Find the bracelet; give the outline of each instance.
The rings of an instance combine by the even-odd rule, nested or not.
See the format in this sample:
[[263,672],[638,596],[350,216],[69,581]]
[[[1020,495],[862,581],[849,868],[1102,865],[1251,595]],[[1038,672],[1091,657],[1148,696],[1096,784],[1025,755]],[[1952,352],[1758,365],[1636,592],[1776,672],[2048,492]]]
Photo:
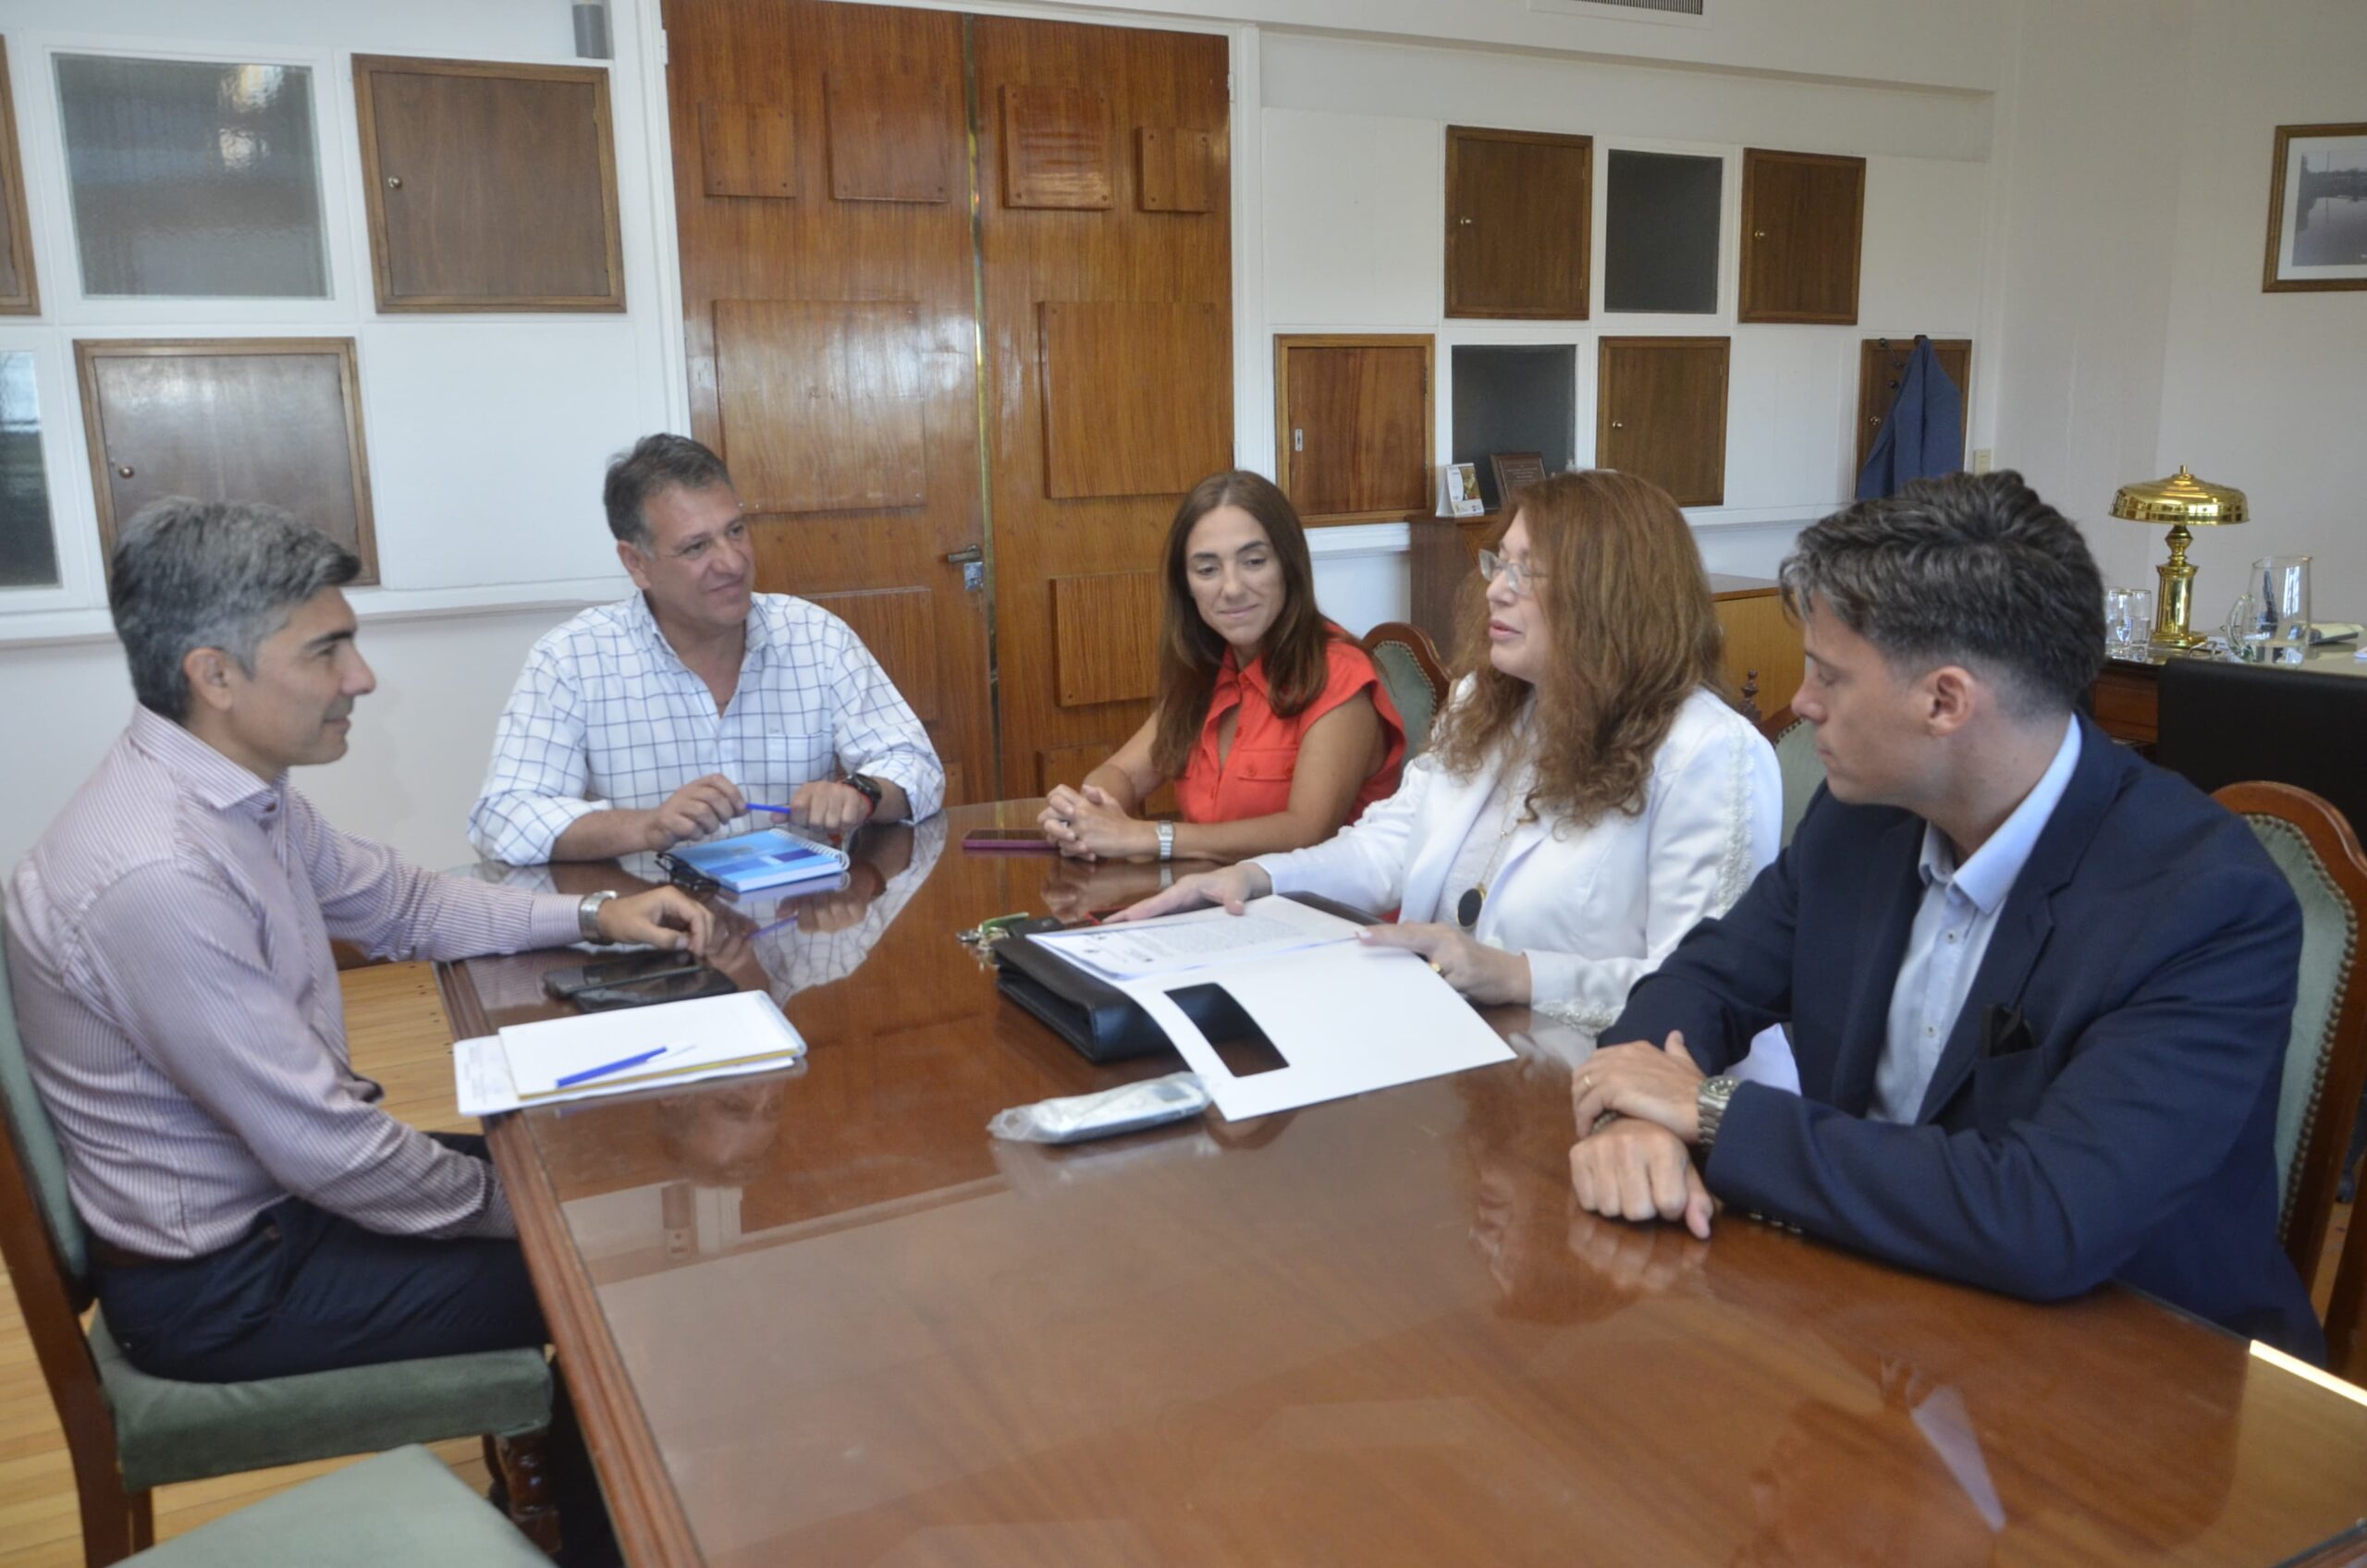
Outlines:
[[1614,1121],[1621,1120],[1623,1113],[1616,1110],[1607,1109],[1597,1116],[1589,1132],[1588,1137],[1600,1133]]
[[1159,854],[1158,858],[1161,862],[1172,861],[1175,837],[1175,825],[1171,821],[1162,821],[1156,824]]
[[579,903],[577,912],[579,929],[584,941],[606,946],[609,940],[602,934],[599,924],[599,911],[607,903],[619,896],[614,889],[606,889],[585,894]]

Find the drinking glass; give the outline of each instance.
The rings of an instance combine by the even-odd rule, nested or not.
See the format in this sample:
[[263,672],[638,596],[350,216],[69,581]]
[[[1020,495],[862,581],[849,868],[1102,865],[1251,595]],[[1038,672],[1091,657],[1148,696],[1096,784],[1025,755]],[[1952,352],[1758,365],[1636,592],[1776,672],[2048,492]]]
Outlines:
[[2114,588],[2107,590],[2105,607],[2107,655],[2127,658],[2143,658],[2150,644],[2153,596],[2152,590],[2138,588]]
[[2274,662],[2297,665],[2306,660],[2311,638],[2310,568],[2311,556],[2275,556],[2253,561],[2252,586],[2259,598],[2258,619],[2261,630],[2268,635]]

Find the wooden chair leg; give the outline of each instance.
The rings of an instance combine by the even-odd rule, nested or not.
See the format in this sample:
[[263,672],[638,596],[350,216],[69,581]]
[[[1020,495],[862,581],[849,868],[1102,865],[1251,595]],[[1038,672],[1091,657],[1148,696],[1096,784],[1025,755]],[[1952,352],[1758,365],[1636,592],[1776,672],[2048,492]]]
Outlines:
[[[134,1550],[135,1525],[132,1502],[111,1466],[79,1464],[75,1466],[86,1568],[109,1568],[130,1555]],[[142,1493],[139,1503],[144,1513],[149,1494]]]
[[135,1552],[147,1550],[154,1544],[153,1490],[141,1492],[130,1498],[129,1510],[132,1548]]
[[484,1443],[486,1464],[501,1476],[507,1495],[509,1518],[545,1555],[556,1555],[560,1543],[560,1522],[552,1502],[547,1470],[546,1433],[537,1432],[512,1438],[484,1437]]

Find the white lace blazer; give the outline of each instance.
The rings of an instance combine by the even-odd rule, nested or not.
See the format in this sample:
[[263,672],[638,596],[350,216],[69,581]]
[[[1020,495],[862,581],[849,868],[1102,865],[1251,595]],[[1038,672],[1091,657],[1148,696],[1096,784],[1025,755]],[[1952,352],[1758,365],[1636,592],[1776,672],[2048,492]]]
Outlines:
[[[1750,724],[1713,693],[1701,689],[1685,702],[1654,759],[1643,811],[1635,817],[1609,813],[1583,829],[1548,817],[1514,827],[1474,936],[1529,958],[1533,1001],[1582,1028],[1599,1031],[1618,1015],[1634,983],[1653,970],[1700,919],[1724,913],[1778,851],[1782,786],[1773,750]],[[1502,763],[1501,757],[1469,779],[1450,775],[1427,753],[1406,766],[1399,790],[1322,845],[1257,859],[1279,892],[1309,891],[1380,912],[1398,906],[1403,922],[1452,922],[1464,888],[1446,885],[1457,851],[1475,829],[1494,834],[1498,819],[1479,820]]]

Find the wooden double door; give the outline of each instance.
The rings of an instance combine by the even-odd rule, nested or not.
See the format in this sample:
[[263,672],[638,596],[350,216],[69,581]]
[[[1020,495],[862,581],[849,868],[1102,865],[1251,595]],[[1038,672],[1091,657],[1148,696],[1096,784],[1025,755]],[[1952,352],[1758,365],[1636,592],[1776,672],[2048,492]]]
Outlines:
[[1158,549],[1180,496],[1231,461],[1229,67],[1221,37],[806,0],[666,0],[669,94],[693,433],[729,463],[754,528],[759,589],[804,595],[849,621],[926,721],[949,770],[950,802],[1028,795],[1084,773],[1148,712],[1159,619]]

